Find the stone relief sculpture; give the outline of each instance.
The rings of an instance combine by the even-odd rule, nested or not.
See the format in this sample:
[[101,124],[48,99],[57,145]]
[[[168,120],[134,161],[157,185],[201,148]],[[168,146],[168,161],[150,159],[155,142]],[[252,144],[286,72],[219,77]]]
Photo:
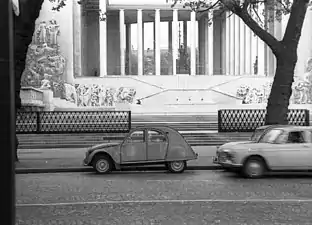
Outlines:
[[302,77],[299,77],[294,83],[293,88],[293,92],[292,99],[293,103],[298,104],[312,104],[312,58],[309,58],[307,61],[305,72]]
[[47,88],[53,91],[55,97],[61,97],[59,96],[64,87],[62,87],[65,73],[66,63],[65,59],[60,52],[57,38],[60,34],[60,30],[58,25],[55,20],[51,20],[47,22],[45,21],[40,22],[37,26],[34,33],[32,42],[29,46],[27,55],[26,60],[26,65],[25,70],[23,74],[21,82],[22,86],[30,86],[40,88]]
[[[309,58],[307,62],[305,73],[303,76],[295,78],[293,85],[293,92],[290,101],[291,104],[312,104],[312,58]],[[241,85],[237,90],[236,96],[242,99],[242,104],[248,104],[267,103],[268,98],[271,90],[272,84],[272,80],[262,85],[255,86]]]
[[132,88],[122,87],[118,88],[106,87],[104,85],[92,84],[76,84],[77,102],[77,106],[84,107],[88,107],[115,106],[116,103],[127,103],[132,104],[136,94],[136,91]]

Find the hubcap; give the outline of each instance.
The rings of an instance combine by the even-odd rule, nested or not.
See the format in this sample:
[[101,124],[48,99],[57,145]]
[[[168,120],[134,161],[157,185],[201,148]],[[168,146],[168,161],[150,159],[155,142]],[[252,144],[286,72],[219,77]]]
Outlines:
[[247,165],[247,173],[251,176],[257,176],[261,175],[262,171],[262,167],[259,162],[253,161],[251,163],[250,161]]
[[98,171],[103,172],[107,171],[109,167],[109,165],[107,161],[102,159],[98,161],[96,165]]
[[183,167],[184,163],[181,161],[175,161],[177,162],[173,162],[172,161],[171,166],[174,171],[179,171],[183,169]]

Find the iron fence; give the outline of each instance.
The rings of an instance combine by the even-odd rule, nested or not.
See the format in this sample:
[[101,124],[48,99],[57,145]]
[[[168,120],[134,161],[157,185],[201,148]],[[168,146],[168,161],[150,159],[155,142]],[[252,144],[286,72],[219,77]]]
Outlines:
[[50,112],[30,111],[24,111],[20,112],[17,112],[16,123],[16,133],[21,134],[26,134],[35,133],[39,134],[60,133],[126,133],[130,131],[131,127],[131,111],[54,111]]
[[[256,128],[265,124],[266,109],[224,109],[218,111],[218,132],[253,132]],[[309,126],[309,110],[301,109],[292,109],[288,111],[287,119],[289,124],[294,125],[305,126]]]

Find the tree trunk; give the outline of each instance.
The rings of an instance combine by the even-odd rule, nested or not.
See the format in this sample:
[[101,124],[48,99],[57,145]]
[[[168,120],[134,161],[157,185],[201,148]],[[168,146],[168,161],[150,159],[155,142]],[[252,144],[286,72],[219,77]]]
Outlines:
[[277,56],[277,66],[275,75],[270,95],[268,101],[267,108],[267,112],[265,120],[265,125],[282,124],[288,124],[287,115],[289,103],[290,98],[292,94],[292,84],[294,80],[294,73],[295,67],[297,60],[297,54],[296,49],[293,51],[288,51],[286,50],[282,53]]
[[[21,88],[21,77],[25,68],[25,65],[28,47],[32,40],[32,38],[35,28],[35,21],[39,16],[42,4],[44,0],[19,0],[20,15],[16,16],[14,13],[14,57],[15,91],[15,101],[16,111],[21,108],[20,90]],[[16,160],[18,161],[17,155],[18,141],[17,136],[16,138],[17,142],[16,147]]]

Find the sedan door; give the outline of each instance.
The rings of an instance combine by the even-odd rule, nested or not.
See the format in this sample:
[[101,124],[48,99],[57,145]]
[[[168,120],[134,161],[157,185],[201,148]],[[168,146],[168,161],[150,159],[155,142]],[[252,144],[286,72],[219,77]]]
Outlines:
[[280,144],[278,145],[280,149],[279,160],[281,164],[279,167],[280,169],[291,170],[303,170],[308,169],[312,167],[312,146],[308,139],[308,133],[305,131],[292,131],[288,133],[288,134],[286,143]]
[[147,130],[147,160],[150,161],[154,161],[163,160],[165,159],[168,147],[168,138],[166,134],[158,130],[157,130],[149,129],[151,130]]
[[145,131],[144,129],[139,129],[141,130],[136,130],[131,133],[124,141],[121,146],[121,161],[122,163],[139,162],[146,161],[146,150]]

